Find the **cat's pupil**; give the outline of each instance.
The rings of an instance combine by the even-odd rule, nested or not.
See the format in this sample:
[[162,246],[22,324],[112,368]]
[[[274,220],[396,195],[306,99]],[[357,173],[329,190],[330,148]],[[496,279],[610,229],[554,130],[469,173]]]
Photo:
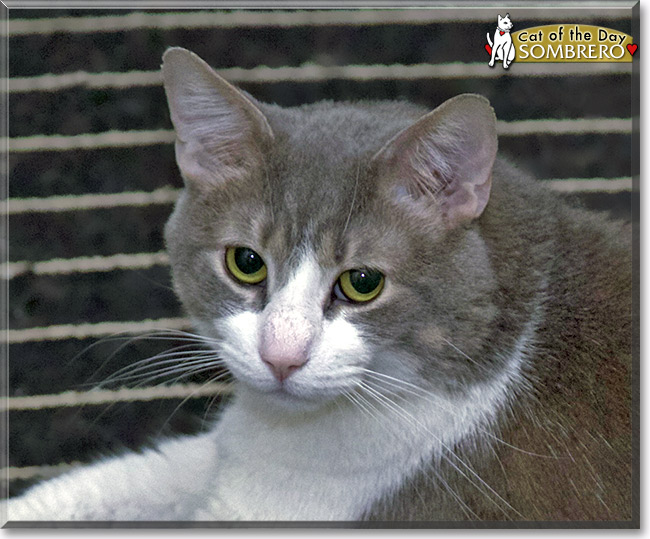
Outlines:
[[351,270],[349,275],[350,277],[350,283],[355,290],[361,294],[368,294],[374,291],[381,283],[382,275],[380,272],[371,270]]
[[235,249],[234,257],[237,267],[245,274],[253,274],[259,271],[263,267],[264,263],[261,257],[256,252],[251,249],[243,247],[239,247]]

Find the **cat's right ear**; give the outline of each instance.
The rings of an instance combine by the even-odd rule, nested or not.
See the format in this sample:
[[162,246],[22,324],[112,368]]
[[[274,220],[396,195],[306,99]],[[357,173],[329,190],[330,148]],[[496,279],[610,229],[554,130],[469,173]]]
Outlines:
[[247,176],[254,170],[263,166],[264,153],[273,140],[274,135],[265,117],[252,100],[214,72],[210,66],[194,53],[181,48],[169,48],[163,56],[162,74],[172,121],[176,132],[176,159],[186,183],[202,188],[208,188]]

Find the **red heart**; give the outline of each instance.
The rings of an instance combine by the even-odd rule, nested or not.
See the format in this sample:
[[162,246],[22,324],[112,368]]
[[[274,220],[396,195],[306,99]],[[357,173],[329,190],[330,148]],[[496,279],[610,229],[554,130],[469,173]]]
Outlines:
[[633,57],[638,47],[638,45],[634,44],[629,44],[627,45],[627,49]]

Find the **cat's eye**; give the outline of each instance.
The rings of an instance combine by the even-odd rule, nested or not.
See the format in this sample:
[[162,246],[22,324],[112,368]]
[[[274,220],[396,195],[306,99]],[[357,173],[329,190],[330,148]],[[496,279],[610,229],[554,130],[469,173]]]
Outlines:
[[247,284],[258,284],[265,280],[267,275],[267,268],[261,256],[252,249],[245,247],[228,247],[226,250],[226,267],[233,277],[239,282]]
[[335,294],[341,299],[345,299],[357,303],[364,303],[376,298],[382,290],[384,285],[384,275],[379,271],[368,269],[354,269],[343,272],[337,282],[335,289]]

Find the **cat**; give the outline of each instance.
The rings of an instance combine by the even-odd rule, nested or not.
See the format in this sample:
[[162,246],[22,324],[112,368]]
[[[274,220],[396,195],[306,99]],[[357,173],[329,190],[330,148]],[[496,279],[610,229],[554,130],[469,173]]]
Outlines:
[[162,75],[176,137],[176,158],[186,186],[165,229],[175,288],[202,339],[216,351],[215,369],[224,363],[237,380],[235,395],[209,432],[161,442],[156,449],[110,458],[42,483],[7,504],[9,520],[130,521],[364,521],[369,527],[384,522],[506,521],[629,521],[633,518],[631,404],[632,317],[630,230],[625,226],[573,207],[497,156],[496,114],[485,98],[470,93],[451,98],[430,112],[406,102],[323,102],[291,108],[261,103],[221,78],[201,58],[183,48],[169,48],[163,56]]
[[508,69],[510,65],[515,58],[515,50],[510,33],[513,25],[510,19],[509,12],[503,17],[498,13],[498,21],[497,28],[494,34],[494,42],[491,40],[489,31],[487,34],[487,40],[489,45],[491,57],[488,66],[493,67],[496,59],[502,61],[503,68]]

